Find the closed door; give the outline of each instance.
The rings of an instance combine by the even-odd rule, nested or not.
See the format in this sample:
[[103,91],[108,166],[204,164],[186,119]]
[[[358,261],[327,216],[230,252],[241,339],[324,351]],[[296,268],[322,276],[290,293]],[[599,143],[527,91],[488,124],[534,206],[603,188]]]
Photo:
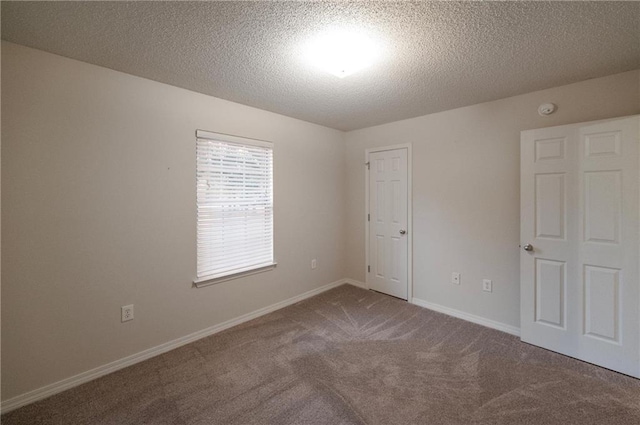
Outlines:
[[523,341],[640,378],[639,202],[639,153],[640,117],[634,117],[526,131],[521,134],[521,336]]
[[408,209],[407,189],[408,185],[407,165],[408,149],[403,148],[390,150],[369,153],[369,264],[367,274],[367,281],[369,288],[406,300],[408,293],[408,217],[407,213]]

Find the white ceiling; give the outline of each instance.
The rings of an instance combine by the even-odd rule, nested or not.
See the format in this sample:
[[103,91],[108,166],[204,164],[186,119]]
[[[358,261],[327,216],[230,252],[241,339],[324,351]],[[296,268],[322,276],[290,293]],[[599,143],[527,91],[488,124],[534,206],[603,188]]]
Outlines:
[[[530,2],[418,2],[262,2],[2,2],[2,39],[278,113],[343,130],[351,130],[640,68],[640,3]],[[375,65],[341,80],[309,66],[301,57],[301,46],[317,33],[331,26],[358,26],[369,32],[383,47],[383,58]]]

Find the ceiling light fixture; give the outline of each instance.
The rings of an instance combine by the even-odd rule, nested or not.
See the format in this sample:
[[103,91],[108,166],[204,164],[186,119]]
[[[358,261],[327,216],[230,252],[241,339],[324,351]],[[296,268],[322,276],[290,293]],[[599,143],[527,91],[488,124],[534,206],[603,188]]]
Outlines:
[[373,40],[361,31],[341,29],[328,31],[319,35],[306,46],[305,55],[308,62],[315,66],[340,78],[343,78],[367,67],[374,63],[379,56],[379,50]]

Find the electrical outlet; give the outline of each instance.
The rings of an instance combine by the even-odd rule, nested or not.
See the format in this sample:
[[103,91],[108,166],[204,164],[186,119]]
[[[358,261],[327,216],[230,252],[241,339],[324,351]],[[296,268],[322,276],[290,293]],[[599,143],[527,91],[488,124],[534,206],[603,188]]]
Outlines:
[[129,321],[134,319],[134,306],[132,303],[131,305],[123,306],[121,308],[121,322],[124,322]]
[[451,283],[453,284],[460,285],[460,273],[456,272],[453,272],[451,275]]
[[488,279],[483,279],[482,284],[483,282],[483,291],[490,292],[492,292],[492,281]]
[[317,263],[316,259],[312,259],[311,262],[311,269],[316,269],[317,267]]

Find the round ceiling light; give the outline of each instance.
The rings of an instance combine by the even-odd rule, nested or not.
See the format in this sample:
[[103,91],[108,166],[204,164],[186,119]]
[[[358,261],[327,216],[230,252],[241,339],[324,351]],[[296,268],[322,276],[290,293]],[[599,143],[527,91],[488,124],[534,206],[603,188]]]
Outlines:
[[375,42],[368,36],[361,31],[341,29],[337,29],[324,32],[309,42],[305,49],[305,55],[308,62],[313,65],[340,78],[343,78],[367,67],[374,63],[379,56],[379,49]]

